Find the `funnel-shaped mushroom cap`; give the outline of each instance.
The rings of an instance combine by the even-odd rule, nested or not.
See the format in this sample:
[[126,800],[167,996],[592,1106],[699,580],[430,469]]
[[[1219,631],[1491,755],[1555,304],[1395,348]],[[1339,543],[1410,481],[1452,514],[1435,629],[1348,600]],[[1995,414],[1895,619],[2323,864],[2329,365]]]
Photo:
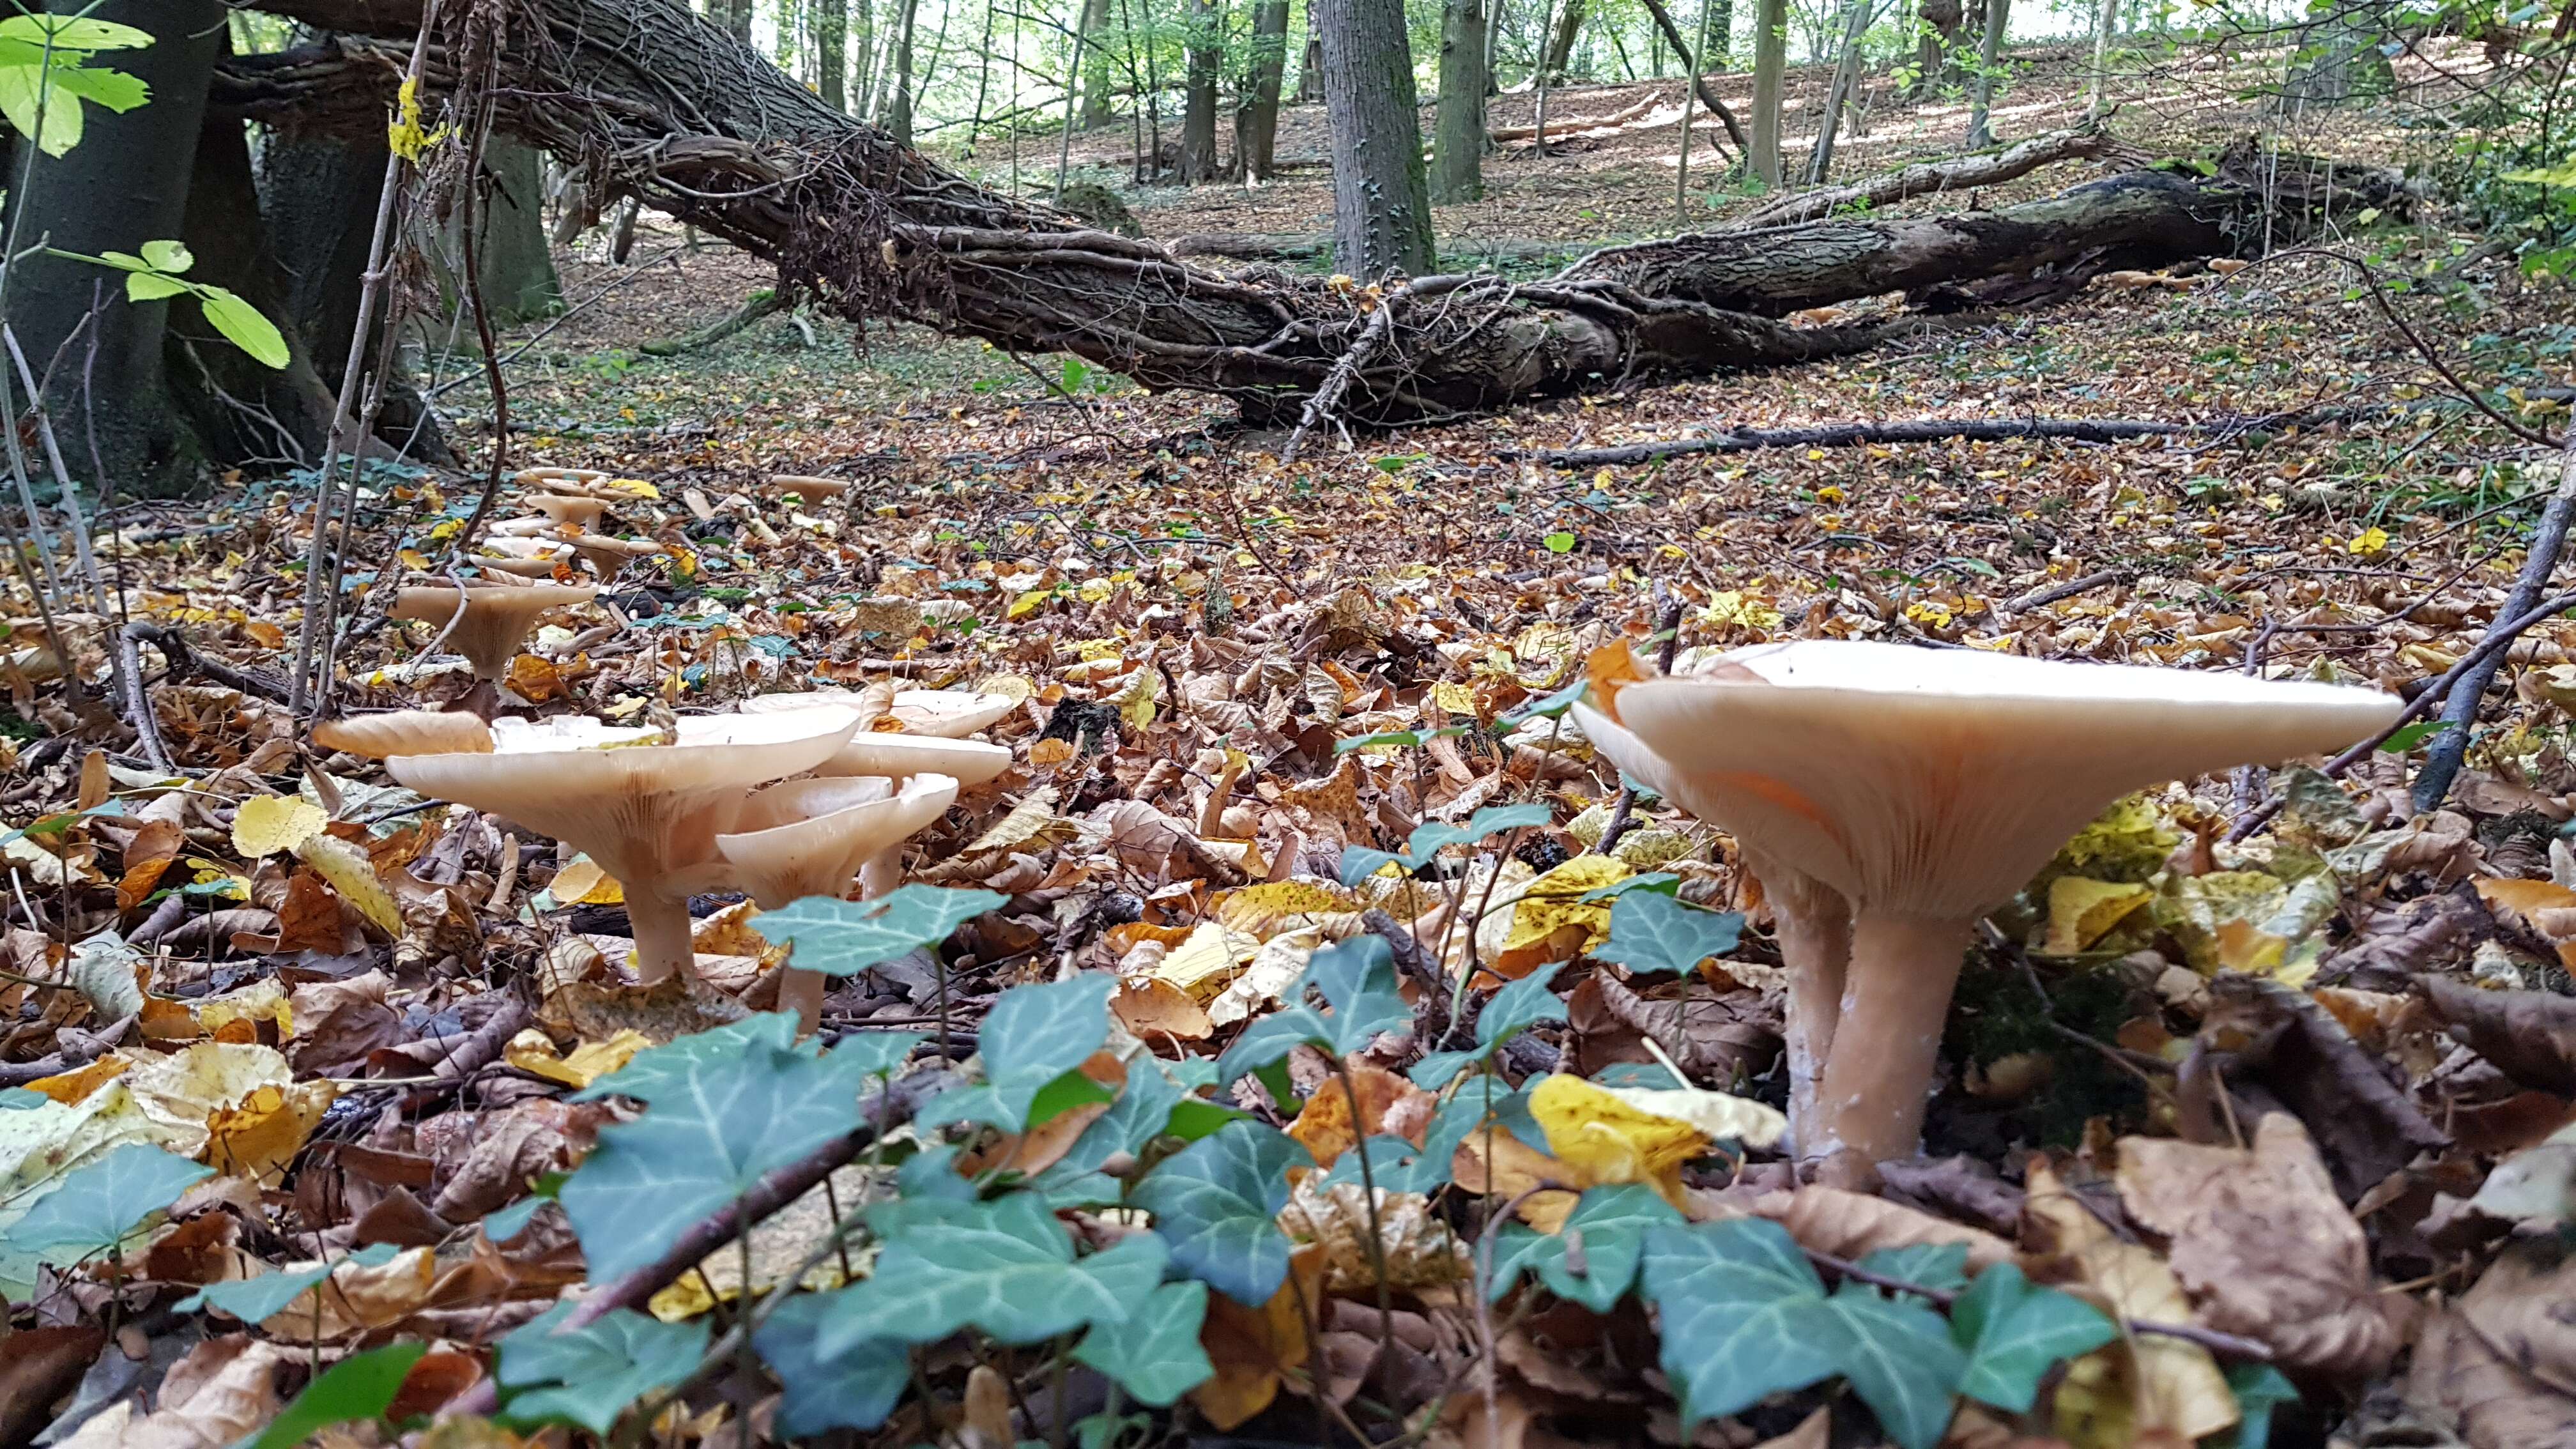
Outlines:
[[1863,910],[1936,918],[1972,916],[2005,902],[2109,801],[2143,786],[2343,747],[2389,724],[2403,702],[2376,691],[2178,669],[2046,662],[1996,654],[1841,641],[1804,641],[1732,651],[1699,673],[1632,684],[1617,693],[1618,726],[1587,710],[1583,725],[1611,760],[1774,858],[1835,888]]
[[525,558],[493,556],[478,556],[473,559],[475,567],[495,576],[492,582],[502,585],[502,576],[507,576],[517,583],[552,577],[559,556],[569,558],[569,550],[563,550],[546,556]]
[[777,474],[770,478],[772,486],[795,495],[808,504],[847,493],[852,486],[851,481],[810,475]]
[[936,821],[956,799],[957,782],[945,776],[924,773],[904,782],[898,794],[886,779],[808,779],[773,785],[753,797],[744,813],[752,819],[783,818],[789,823],[716,837],[716,845],[740,884],[763,909],[777,909],[808,895],[842,896],[861,867]]
[[585,534],[569,541],[569,545],[576,554],[589,563],[602,580],[610,579],[633,558],[663,552],[663,545],[647,540],[625,540],[597,534]]
[[434,622],[443,626],[456,619],[447,641],[470,662],[477,677],[497,681],[503,676],[519,644],[539,614],[553,608],[588,602],[597,591],[589,586],[467,587],[463,590],[463,616],[458,619],[459,591],[454,585],[401,588],[389,613],[392,618]]
[[328,721],[313,727],[312,738],[321,747],[381,759],[400,754],[492,753],[495,747],[493,734],[482,720],[469,713],[410,710],[351,717]]
[[[882,776],[901,780],[926,773],[947,776],[963,787],[984,783],[1002,774],[1012,763],[1012,752],[1004,746],[969,740],[957,740],[921,735],[868,732],[854,734],[846,745],[815,771],[820,776]],[[796,718],[793,713],[771,718]]]
[[962,690],[905,690],[894,693],[891,711],[909,733],[922,736],[955,739],[965,738],[1008,715],[1019,703],[1009,696]]
[[859,690],[828,688],[806,691],[777,693],[752,697],[741,702],[738,708],[744,713],[777,713],[828,707],[848,708],[861,713],[863,730],[888,713],[895,693],[889,682],[881,681]]
[[848,713],[817,711],[801,715],[695,717],[682,721],[677,744],[626,744],[615,729],[509,729],[495,734],[496,753],[397,756],[386,761],[393,778],[424,794],[495,813],[582,850],[629,889],[678,899],[720,877],[713,838],[738,824],[745,796],[755,786],[813,769],[843,744],[857,723]]
[[561,494],[539,494],[528,499],[528,504],[556,524],[573,524],[586,529],[595,528],[607,508],[606,499],[592,496]]
[[555,466],[541,466],[520,470],[514,476],[515,480],[524,484],[540,485],[593,483],[607,480],[611,475],[606,471]]

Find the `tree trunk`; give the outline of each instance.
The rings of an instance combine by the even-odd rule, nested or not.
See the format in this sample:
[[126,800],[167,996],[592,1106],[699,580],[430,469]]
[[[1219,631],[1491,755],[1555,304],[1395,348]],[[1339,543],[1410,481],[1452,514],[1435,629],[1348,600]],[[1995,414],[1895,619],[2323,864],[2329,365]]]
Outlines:
[[850,50],[855,72],[849,113],[863,117],[870,115],[876,45],[873,0],[848,0],[851,21]]
[[330,386],[317,374],[307,342],[286,326],[288,283],[264,225],[243,124],[232,118],[209,118],[201,130],[181,236],[197,260],[189,275],[234,291],[285,331],[291,356],[285,369],[268,368],[223,338],[191,299],[174,300],[167,324],[165,358],[171,392],[197,439],[219,461],[306,467],[321,456],[334,404]]
[[541,219],[539,152],[523,144],[496,138],[485,149],[486,191],[481,209],[482,229],[476,249],[482,295],[497,327],[558,313],[563,305],[561,286]]
[[747,46],[751,43],[754,17],[754,0],[727,0],[727,24],[730,32],[737,41]]
[[1698,53],[1701,71],[1721,73],[1732,69],[1732,33],[1734,21],[1734,0],[1712,0],[1704,7]]
[[819,94],[824,103],[837,111],[847,111],[847,45],[849,25],[846,0],[814,0],[813,11],[816,39]]
[[[2263,186],[2257,159],[2223,162],[2207,183],[2156,170],[2121,176],[2003,209],[1916,218],[1837,218],[1749,233],[1720,233],[1606,249],[1542,283],[1476,276],[1428,277],[1379,297],[1327,279],[1281,272],[1222,275],[1194,268],[1159,245],[1098,232],[1061,213],[983,189],[843,116],[669,0],[543,0],[551,45],[514,50],[489,97],[501,126],[558,154],[607,157],[610,185],[779,264],[782,284],[853,320],[901,319],[1020,352],[1068,352],[1148,386],[1228,395],[1256,420],[1288,416],[1331,375],[1348,382],[1336,411],[1358,422],[1384,422],[1717,371],[1847,355],[1926,328],[1918,314],[1876,323],[1801,328],[1777,320],[1796,310],[1899,291],[1938,311],[2065,293],[2103,268],[2158,266],[2223,250],[2240,234],[2298,238],[2322,187]],[[224,94],[247,117],[380,134],[404,39],[236,60]],[[1393,151],[1422,186],[1409,85],[1387,86],[1401,137],[1346,160],[1345,140],[1388,138],[1335,95],[1337,217],[1410,211],[1409,234],[1421,245],[1419,193],[1343,189]],[[1349,78],[1355,51],[1409,82],[1396,6],[1384,2],[1373,19],[1328,0],[1318,21],[1332,75]],[[399,0],[264,0],[273,10],[313,21]],[[2350,207],[2381,203],[2345,168],[2330,194]],[[455,84],[441,58],[429,84]]]
[[1390,272],[1427,275],[1434,267],[1432,230],[1415,83],[1402,0],[1310,0],[1310,11],[1323,42],[1324,79],[1333,168],[1334,224],[1338,267],[1352,277],[1373,280]]
[[1955,56],[1961,40],[1964,13],[1961,0],[1919,0],[1917,72],[1910,88],[1910,98],[1921,102],[1936,93],[1956,72]]
[[1195,185],[1217,179],[1220,171],[1216,122],[1219,76],[1222,65],[1221,13],[1215,0],[1192,0],[1186,54],[1185,106],[1176,178],[1182,185]]
[[1751,133],[1747,145],[1747,168],[1765,187],[1776,190],[1782,181],[1781,148],[1782,108],[1785,71],[1787,0],[1756,0]]
[[1875,0],[1849,0],[1845,27],[1830,84],[1826,106],[1811,153],[1805,184],[1812,186],[1822,185],[1830,174],[1832,156],[1841,118],[1858,84],[1862,55],[1862,40],[1876,9]]
[[[1088,38],[1084,71],[1081,79],[1082,95],[1081,125],[1087,130],[1110,125],[1113,119],[1114,62],[1107,42],[1110,25],[1110,0],[1083,0],[1079,23],[1081,33]],[[1284,0],[1268,0],[1283,5],[1284,27]],[[1273,114],[1275,123],[1275,95]]]
[[1990,109],[2002,53],[2002,46],[2009,22],[2010,0],[1984,0],[1985,10],[1974,96],[1966,143],[1967,150],[1983,149],[1996,144],[1990,122]]
[[1301,60],[1299,87],[1295,99],[1301,104],[1319,103],[1324,99],[1322,44],[1320,37],[1313,28],[1310,3],[1310,25]]
[[1563,80],[1570,62],[1571,52],[1585,16],[1586,0],[1562,0],[1554,29],[1548,36],[1541,66],[1551,83]]
[[898,145],[908,147],[912,144],[914,115],[914,51],[915,27],[919,0],[903,0],[899,12],[897,33],[893,42],[891,76],[888,86],[890,98],[886,107],[886,129]]
[[1486,144],[1485,66],[1488,17],[1483,0],[1448,0],[1444,3],[1431,197],[1438,203],[1471,202],[1482,198],[1481,161]]
[[1740,150],[1747,148],[1748,138],[1742,126],[1702,72],[1706,68],[1696,66],[1683,44],[1681,33],[1664,0],[1642,0],[1659,33],[1679,52],[1683,52],[1685,68],[1699,99],[1721,122],[1735,146]]
[[2387,17],[2362,4],[2337,5],[2328,16],[2301,31],[2301,48],[2295,55],[2282,95],[2282,107],[2294,115],[2311,106],[2335,106],[2362,94],[2386,90],[2392,75],[2389,59],[2378,47],[2391,27]]
[[1284,71],[1287,24],[1290,10],[1288,0],[1257,0],[1254,16],[1252,87],[1237,112],[1237,161],[1247,179],[1258,181],[1271,179],[1275,168],[1275,142]]
[[[181,237],[209,86],[226,33],[221,0],[56,0],[44,9],[134,26],[156,37],[150,47],[113,53],[113,67],[148,84],[152,102],[122,115],[88,106],[83,140],[63,157],[37,156],[24,183],[11,178],[7,221],[23,241],[93,257],[109,250],[138,253],[146,242]],[[66,462],[104,487],[132,494],[158,494],[182,483],[198,456],[169,390],[163,350],[171,303],[127,301],[119,272],[38,252],[14,260],[6,319],[39,377],[52,373],[47,401],[62,430]],[[9,389],[22,408],[27,402],[13,374]],[[57,91],[51,105],[76,103]]]

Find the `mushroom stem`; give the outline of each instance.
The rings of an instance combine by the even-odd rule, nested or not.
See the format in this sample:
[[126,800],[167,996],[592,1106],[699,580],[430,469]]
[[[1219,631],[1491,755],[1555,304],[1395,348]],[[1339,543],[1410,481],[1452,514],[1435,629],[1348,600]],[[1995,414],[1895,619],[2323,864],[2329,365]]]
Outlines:
[[1800,1155],[1817,1158],[1848,1148],[1875,1162],[1911,1155],[1917,1148],[1949,1002],[1973,935],[1974,920],[1863,914],[1854,921],[1847,983],[1815,1101],[1816,1132],[1799,1136]]
[[822,973],[782,965],[777,990],[777,1008],[795,1013],[797,1019],[799,1037],[811,1034],[818,1030],[820,1010],[825,992],[825,979]]
[[1798,877],[1802,886],[1775,892],[1777,942],[1790,979],[1789,1002],[1785,1031],[1789,1077],[1789,1111],[1792,1139],[1801,1153],[1818,1126],[1817,1101],[1822,1078],[1837,1031],[1852,945],[1850,909],[1838,895],[1811,878]]
[[639,983],[650,985],[667,979],[675,974],[694,975],[694,954],[692,946],[692,924],[685,900],[673,901],[641,889],[628,891],[626,902],[635,953],[633,967]]

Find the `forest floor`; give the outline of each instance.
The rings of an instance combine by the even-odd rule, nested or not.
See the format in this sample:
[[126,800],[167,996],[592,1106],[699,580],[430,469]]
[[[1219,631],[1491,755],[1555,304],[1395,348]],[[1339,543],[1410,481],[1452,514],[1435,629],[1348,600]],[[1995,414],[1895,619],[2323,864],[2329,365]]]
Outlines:
[[[2397,328],[2334,251],[2417,277],[2479,241],[2438,205],[2246,270],[2099,284],[2069,303],[1825,365],[1632,389],[1434,426],[1316,439],[1295,463],[1217,403],[898,327],[866,338],[781,316],[674,359],[640,349],[723,318],[770,277],[754,260],[649,224],[623,268],[587,239],[563,270],[572,316],[512,331],[510,467],[595,468],[626,480],[610,527],[666,547],[533,637],[508,679],[538,710],[636,722],[814,685],[980,688],[1018,703],[985,733],[1013,758],[915,842],[911,877],[1010,897],[945,943],[946,974],[895,966],[839,983],[824,1014],[832,1032],[975,1022],[1000,990],[1066,969],[1131,976],[1115,1020],[1170,1059],[1212,1055],[1387,889],[1345,878],[1343,848],[1398,849],[1416,824],[1535,803],[1549,823],[1462,847],[1449,878],[1503,888],[1490,946],[1521,968],[1558,958],[1571,1017],[1539,1032],[1564,1069],[1608,1078],[1670,1055],[1697,1083],[1780,1101],[1781,977],[1766,911],[1731,842],[1663,805],[1615,858],[1590,857],[1619,779],[1560,724],[1526,713],[1677,606],[1686,650],[1798,638],[1875,639],[2421,689],[2494,624],[2560,457],[2458,398],[2424,346],[2518,430],[2566,427],[2576,322],[2563,290],[2491,261],[2393,298]],[[1696,1218],[1778,1220],[1820,1264],[1942,1243],[2198,1337],[2127,1338],[2050,1377],[2039,1410],[1973,1407],[1902,1436],[1851,1395],[1807,1387],[1700,1428],[1700,1445],[2149,1445],[2293,1445],[2576,1443],[2576,1344],[2554,1231],[2576,1219],[2576,859],[2563,843],[2576,813],[2576,621],[2523,633],[2445,809],[2407,801],[2422,738],[2371,754],[2336,789],[2305,772],[2155,790],[2050,870],[2100,894],[2017,901],[1964,979],[1922,1157],[1831,1186],[1720,1153],[1656,1178]],[[310,747],[259,683],[170,675],[152,688],[171,771],[86,725],[40,668],[44,636],[15,599],[0,664],[0,849],[9,865],[0,1082],[17,1089],[0,1130],[0,1226],[114,1143],[150,1141],[217,1167],[114,1272],[0,1256],[25,1351],[0,1378],[0,1443],[62,1415],[75,1444],[223,1442],[272,1420],[306,1356],[424,1341],[393,1408],[427,1413],[484,1375],[491,1343],[553,1305],[604,1244],[552,1209],[477,1233],[635,1110],[566,1098],[637,1052],[775,1000],[743,907],[701,921],[702,991],[626,986],[626,917],[597,870],[500,819],[431,810],[360,758]],[[1409,1283],[1388,1315],[1336,1278],[1334,1312],[1209,1319],[1218,1383],[1154,1423],[1315,1443],[1321,1413],[1393,1422],[1440,1446],[1682,1443],[1637,1304],[1598,1317],[1528,1294],[1501,1325],[1437,1282]],[[275,666],[300,610],[309,477],[227,482],[212,504],[121,509],[99,544],[132,614],[237,667]],[[1672,230],[1671,123],[1496,157],[1485,202],[1440,210],[1443,238],[1596,242]],[[1771,428],[1932,419],[2143,419],[2204,429],[2133,441],[1843,441],[1559,468],[1537,454]],[[1689,901],[1748,912],[1746,943],[1693,971],[1603,962],[1608,910],[1570,916],[1537,880],[1571,869],[1589,886],[1669,870]],[[362,585],[430,569],[482,484],[478,471],[394,470],[371,477],[350,568]],[[1149,233],[1322,231],[1330,197],[1304,168],[1262,188],[1123,188]],[[2156,155],[2214,151],[2256,120],[2228,73],[2177,63],[2125,98],[2114,131]],[[466,683],[433,624],[390,623],[366,602],[341,703],[359,713],[446,699]],[[1868,174],[1952,146],[1964,107],[1903,104],[1880,82],[1837,174]],[[948,1353],[915,1364],[958,1444],[1051,1435],[1038,1392],[998,1422],[975,1365]],[[734,1443],[724,1366],[685,1351],[688,1396],[651,1425],[656,1444]],[[242,1312],[261,1332],[172,1305],[187,1288],[329,1265],[334,1286]],[[734,1323],[731,1250],[646,1287],[666,1323]],[[2008,139],[2081,117],[2080,57],[2056,56],[1996,114]],[[2310,129],[2311,148],[2384,164],[2415,144],[2402,114]],[[1329,1155],[1350,1139],[1316,1057],[1296,1064],[1300,1141]],[[1373,1047],[1365,1124],[1405,1133],[1407,1046]],[[433,374],[469,455],[490,446],[480,380]],[[1566,1180],[1488,1146],[1459,1154],[1500,1195]],[[760,1239],[761,1284],[822,1239],[791,1210]],[[1552,115],[1612,116],[1655,86],[1560,90]],[[846,498],[797,506],[766,484],[777,471],[852,479]],[[1320,107],[1284,118],[1281,156],[1321,154]],[[1079,137],[1076,159],[1115,180],[1125,132]],[[2227,830],[2277,787],[2293,806],[2240,847]],[[786,1409],[758,1375],[731,1381],[766,1433]],[[2098,172],[2062,164],[1985,198],[2040,194]],[[1359,1368],[1393,1325],[1407,1376]],[[1692,225],[1720,225],[1742,196],[1695,196]],[[916,1404],[885,1442],[940,1435]],[[332,1443],[386,1443],[371,1410]]]

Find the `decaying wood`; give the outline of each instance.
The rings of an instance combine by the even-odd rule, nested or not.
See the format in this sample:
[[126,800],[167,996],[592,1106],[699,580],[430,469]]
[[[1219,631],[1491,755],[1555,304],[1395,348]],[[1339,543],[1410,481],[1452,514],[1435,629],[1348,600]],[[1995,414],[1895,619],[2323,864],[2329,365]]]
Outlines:
[[1884,206],[1919,196],[1963,191],[2017,179],[2043,166],[2063,161],[2103,156],[2114,143],[2098,122],[2036,135],[1997,150],[1919,163],[1859,182],[1792,193],[1756,209],[1736,221],[1735,229],[1747,230],[1806,222],[1853,206]]
[[[448,28],[501,13],[511,34],[506,71],[489,94],[497,125],[623,191],[777,263],[783,286],[856,322],[901,318],[1019,352],[1068,352],[1154,387],[1226,394],[1258,421],[1290,420],[1364,334],[1383,299],[1373,288],[1255,266],[1226,273],[1188,263],[1160,244],[1100,233],[1059,212],[981,188],[834,110],[678,0],[475,0],[443,11],[427,77],[433,91],[455,86]],[[1781,320],[1790,312],[1893,291],[1913,292],[1929,311],[1969,310],[1992,301],[1976,287],[2045,273],[2056,284],[2110,267],[2152,267],[2229,250],[2262,228],[2265,191],[2225,174],[2205,180],[2148,170],[2079,185],[2054,197],[1992,211],[1900,220],[1836,219],[1608,248],[1539,283],[1487,277],[1408,301],[1350,382],[1341,417],[1381,423],[1682,376],[1845,356],[1917,329],[1916,319],[1805,329]],[[262,0],[262,8],[338,33],[315,45],[229,61],[217,101],[231,111],[287,127],[380,128],[418,0]],[[2305,224],[2276,213],[2267,220],[2275,239]]]

